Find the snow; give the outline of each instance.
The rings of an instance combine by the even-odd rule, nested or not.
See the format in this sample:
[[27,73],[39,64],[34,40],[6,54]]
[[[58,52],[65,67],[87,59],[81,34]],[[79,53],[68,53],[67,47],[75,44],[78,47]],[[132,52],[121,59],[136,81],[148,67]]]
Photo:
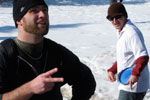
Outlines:
[[[117,100],[118,94],[119,92],[117,87],[118,83],[116,82],[112,83],[108,81],[107,76],[107,69],[113,64],[116,59],[116,49],[115,49],[117,38],[115,29],[112,25],[106,18],[107,13],[107,9],[110,3],[106,0],[93,0],[77,0],[75,3],[75,0],[56,0],[58,1],[63,1],[60,3],[53,2],[52,5],[50,0],[45,0],[49,5],[50,30],[46,37],[51,39],[65,46],[78,56],[82,62],[89,66],[93,73],[96,79],[97,85],[95,93],[90,100]],[[150,52],[150,17],[149,19],[150,13],[150,0],[124,0],[124,4],[127,10],[129,17],[134,24],[142,31],[148,51]],[[8,3],[9,4],[0,4],[0,41],[9,37],[17,37],[17,30],[15,27],[14,22],[12,16],[12,5]],[[64,100],[70,100],[71,96],[71,86],[65,85],[62,89],[62,93],[64,97]],[[144,100],[150,100],[150,89],[145,96]],[[150,67],[150,62],[149,65]]]

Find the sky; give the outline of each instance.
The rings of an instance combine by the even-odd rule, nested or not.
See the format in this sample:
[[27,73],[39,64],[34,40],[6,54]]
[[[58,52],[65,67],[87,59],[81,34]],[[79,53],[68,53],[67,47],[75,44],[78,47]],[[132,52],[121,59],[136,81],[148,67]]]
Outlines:
[[[107,14],[107,10],[109,6],[109,2],[105,0],[56,0],[60,3],[56,2],[47,0],[46,1],[49,6],[49,11],[50,27],[49,33],[45,37],[53,40],[63,45],[73,52],[73,53],[77,55],[82,62],[89,66],[93,73],[96,80],[97,85],[95,93],[90,100],[117,100],[118,94],[119,92],[117,87],[118,83],[116,82],[112,83],[108,81],[107,74],[107,69],[110,68],[116,59],[116,47],[117,37],[115,28],[112,25],[106,18]],[[150,10],[149,12],[150,6],[150,0],[124,0],[123,3],[125,6],[128,13],[129,19],[142,31],[145,41],[146,46],[149,53],[150,53]],[[9,38],[13,38],[17,36],[17,30],[15,27],[14,22],[12,16],[12,3],[2,3],[0,6],[0,41]],[[68,84],[62,87],[62,93],[64,97],[64,100],[70,100],[71,96],[71,88]],[[145,96],[144,100],[150,100],[150,89]],[[150,67],[150,62],[149,65]]]

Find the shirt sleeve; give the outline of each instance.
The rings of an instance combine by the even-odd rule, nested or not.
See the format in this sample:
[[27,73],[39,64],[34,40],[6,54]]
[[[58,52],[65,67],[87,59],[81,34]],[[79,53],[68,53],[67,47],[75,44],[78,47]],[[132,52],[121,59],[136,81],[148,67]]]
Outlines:
[[132,33],[130,40],[130,47],[134,55],[135,62],[136,66],[134,68],[132,72],[132,75],[139,76],[142,71],[147,64],[149,59],[148,53],[144,42],[144,38],[142,34],[138,28],[136,27],[135,27],[131,30],[130,31],[131,35]]
[[112,67],[107,70],[109,72],[113,72],[115,75],[117,72],[117,60],[112,66]]
[[72,99],[70,100],[89,100],[94,93],[95,91],[96,86],[96,82],[93,74],[90,68],[81,62],[77,56],[75,55],[70,51],[65,48],[62,47],[61,50],[62,48],[62,55],[63,53],[62,62],[62,67],[60,69],[64,78],[65,83],[67,83],[72,86]]
[[[6,66],[5,64],[6,62],[5,61],[7,60],[4,60],[5,56],[3,56],[7,54],[4,53],[4,49],[0,43],[0,94],[4,93],[4,91],[5,91],[7,87],[6,86],[6,74],[5,76],[6,72],[6,68],[5,70]],[[1,100],[1,99],[0,98],[0,100]]]
[[149,59],[149,56],[142,56],[138,58],[135,63],[136,63],[136,66],[133,68],[132,75],[139,76],[142,71],[148,63]]
[[148,53],[144,42],[144,38],[141,32],[136,28],[136,29],[133,30],[133,29],[128,32],[131,34],[130,40],[128,41],[130,41],[129,44],[131,46],[129,46],[132,51],[134,55],[135,59],[137,59],[142,56],[148,55]]
[[72,88],[74,89],[72,91],[73,95],[72,100],[89,100],[94,93],[96,87],[96,83],[93,75],[91,71],[87,66],[82,63],[81,64],[81,73],[83,74],[81,74],[79,82],[78,82],[74,84],[73,84]]

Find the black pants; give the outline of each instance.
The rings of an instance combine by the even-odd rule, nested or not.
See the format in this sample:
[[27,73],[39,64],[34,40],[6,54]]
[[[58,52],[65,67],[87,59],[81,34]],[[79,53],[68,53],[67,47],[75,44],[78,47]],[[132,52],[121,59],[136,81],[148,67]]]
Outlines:
[[135,93],[129,92],[121,90],[120,91],[118,100],[143,100],[146,93],[147,92]]

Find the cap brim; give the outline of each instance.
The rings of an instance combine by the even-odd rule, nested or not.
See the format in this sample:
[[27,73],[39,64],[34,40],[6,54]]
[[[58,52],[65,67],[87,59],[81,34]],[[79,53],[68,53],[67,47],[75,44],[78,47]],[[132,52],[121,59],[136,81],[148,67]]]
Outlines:
[[115,14],[107,15],[106,19],[107,18],[110,17],[114,17],[120,15],[125,15],[121,13],[117,13]]

